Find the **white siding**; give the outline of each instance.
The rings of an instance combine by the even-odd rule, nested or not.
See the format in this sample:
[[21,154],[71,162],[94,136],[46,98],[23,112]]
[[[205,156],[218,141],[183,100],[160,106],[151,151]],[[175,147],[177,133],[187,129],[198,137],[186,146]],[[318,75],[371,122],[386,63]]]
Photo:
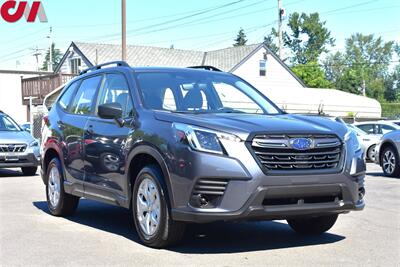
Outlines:
[[34,77],[34,75],[9,74],[8,74],[0,73],[0,109],[6,113],[14,119],[18,123],[23,123],[27,121],[27,106],[22,105],[21,77],[26,78]]
[[59,73],[71,74],[72,73],[71,68],[71,60],[74,59],[80,58],[81,60],[81,70],[88,68],[83,59],[83,58],[80,57],[79,54],[72,50],[71,50],[66,53],[68,53],[66,58],[62,65],[61,65]]
[[266,49],[262,47],[254,54],[233,72],[233,74],[237,75],[250,83],[258,89],[265,94],[267,94],[269,90],[279,90],[282,88],[289,88],[295,90],[303,87],[299,81],[289,73],[271,54],[267,54],[266,69],[266,76],[260,76],[259,66],[260,60],[264,60],[264,54],[267,53]]

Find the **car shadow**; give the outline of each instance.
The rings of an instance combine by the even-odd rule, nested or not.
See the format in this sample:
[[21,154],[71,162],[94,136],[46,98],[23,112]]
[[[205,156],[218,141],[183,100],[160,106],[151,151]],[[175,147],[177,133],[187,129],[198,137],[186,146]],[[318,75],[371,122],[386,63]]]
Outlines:
[[399,179],[400,177],[392,177],[386,176],[382,173],[384,172],[367,172],[367,175],[370,176],[375,177],[379,177],[385,179],[385,178],[388,179]]
[[[24,176],[21,170],[19,169],[0,169],[0,178],[18,177],[20,177]],[[39,174],[35,174],[34,176],[38,175]]]
[[[209,254],[230,253],[277,249],[325,244],[334,243],[345,239],[344,236],[328,233],[318,236],[306,236],[297,234],[291,230],[287,224],[277,221],[264,221],[260,222],[223,222],[204,224],[191,224],[187,227],[183,242],[179,245],[167,249],[175,252],[193,254]],[[108,205],[84,199],[81,199],[78,209],[74,216],[65,218],[70,221],[122,236],[135,242],[141,243],[134,227],[130,211],[123,208]],[[46,202],[44,201],[37,201],[32,204],[45,213],[49,213]]]

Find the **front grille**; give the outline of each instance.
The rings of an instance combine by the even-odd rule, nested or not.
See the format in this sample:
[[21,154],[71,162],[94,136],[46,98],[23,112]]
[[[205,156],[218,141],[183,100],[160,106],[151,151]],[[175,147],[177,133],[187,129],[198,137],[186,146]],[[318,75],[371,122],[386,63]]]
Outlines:
[[25,152],[27,145],[25,144],[0,144],[0,152]]
[[208,195],[213,195],[222,196],[224,193],[226,189],[228,182],[226,179],[199,179],[196,184],[193,191],[193,195],[203,194]]
[[[251,146],[252,149],[256,158],[263,167],[268,170],[283,171],[310,170],[326,170],[339,168],[342,152],[342,143],[339,138],[334,135],[257,135],[253,140]],[[310,143],[310,147],[304,150],[298,150],[293,147],[292,141],[298,138],[306,138]]]

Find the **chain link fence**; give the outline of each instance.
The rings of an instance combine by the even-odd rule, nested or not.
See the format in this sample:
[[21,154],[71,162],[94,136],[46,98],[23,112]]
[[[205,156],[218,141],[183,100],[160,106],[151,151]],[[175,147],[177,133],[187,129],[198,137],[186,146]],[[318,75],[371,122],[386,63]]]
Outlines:
[[31,126],[32,128],[32,134],[35,139],[37,139],[41,140],[42,136],[42,128],[43,116],[44,116],[43,112],[39,111],[32,114],[33,116],[33,122]]

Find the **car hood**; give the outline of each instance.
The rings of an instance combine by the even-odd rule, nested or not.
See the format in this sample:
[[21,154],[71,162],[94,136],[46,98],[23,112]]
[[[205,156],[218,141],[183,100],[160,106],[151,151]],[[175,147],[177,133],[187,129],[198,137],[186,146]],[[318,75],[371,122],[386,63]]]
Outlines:
[[17,131],[19,132],[11,131],[0,131],[0,143],[6,144],[13,143],[24,143],[28,144],[35,140],[34,139],[28,132],[24,131]]
[[178,122],[203,127],[214,130],[236,134],[244,140],[246,140],[250,134],[262,133],[275,134],[335,134],[342,139],[348,130],[344,124],[335,121],[328,118],[313,116],[305,116],[289,114],[275,115],[265,115],[245,114],[229,113],[207,114],[185,114],[155,111],[155,119],[172,122]]

